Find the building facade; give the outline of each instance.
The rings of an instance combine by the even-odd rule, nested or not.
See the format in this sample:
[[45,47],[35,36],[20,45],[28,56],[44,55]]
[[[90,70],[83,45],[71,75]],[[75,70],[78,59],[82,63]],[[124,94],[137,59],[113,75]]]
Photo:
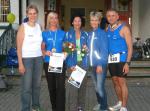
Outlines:
[[[130,25],[132,32],[133,39],[139,37],[144,41],[146,38],[150,38],[150,33],[149,29],[150,25],[149,18],[150,20],[150,6],[149,8],[150,1],[148,0],[0,0],[0,12],[1,10],[0,17],[0,27],[3,27],[8,25],[8,24],[6,20],[6,15],[10,12],[14,13],[16,17],[15,24],[20,24],[26,16],[26,8],[28,4],[34,4],[38,6],[39,12],[38,22],[44,27],[45,27],[46,19],[47,14],[52,10],[56,10],[59,14],[61,27],[67,31],[70,26],[70,19],[73,14],[77,12],[81,12],[79,13],[84,17],[86,22],[85,27],[86,31],[90,29],[89,22],[89,12],[93,10],[103,10],[105,15],[105,13],[106,9],[112,7],[118,9],[121,16],[120,17],[120,18],[130,24]],[[126,1],[128,2],[121,5],[119,1]],[[1,28],[0,29],[0,33],[1,33],[6,29]],[[3,11],[6,10],[8,11]]]

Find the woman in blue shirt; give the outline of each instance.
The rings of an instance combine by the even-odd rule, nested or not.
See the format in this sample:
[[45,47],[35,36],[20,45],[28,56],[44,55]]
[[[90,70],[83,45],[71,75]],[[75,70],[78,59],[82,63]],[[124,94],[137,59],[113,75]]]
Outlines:
[[[87,49],[87,38],[88,36],[86,32],[81,29],[82,22],[82,18],[81,17],[77,15],[72,18],[71,23],[73,27],[69,28],[71,29],[66,33],[66,41],[74,44],[76,48],[77,49],[73,52],[69,54],[68,55],[67,59],[66,60],[67,67],[71,70],[71,72],[75,70],[75,66],[78,65],[83,68],[87,68],[87,56],[86,54],[82,55],[81,50],[84,49],[82,48]],[[76,108],[78,109],[72,109],[71,107],[71,110],[75,110],[82,111],[85,103],[85,97],[86,85],[85,87],[86,83],[86,77],[85,77],[81,86],[80,89],[77,89],[73,86],[69,87],[72,89],[70,90],[78,91],[77,102],[77,106]]]
[[90,22],[92,29],[91,33],[90,31],[89,34],[88,42],[89,54],[90,66],[92,69],[92,76],[95,86],[96,93],[98,102],[100,107],[99,106],[97,110],[104,111],[108,110],[107,109],[107,100],[105,88],[106,70],[107,69],[108,51],[108,42],[107,38],[106,33],[105,31],[99,28],[99,26],[101,18],[101,14],[98,12],[94,12],[94,11],[90,13]]
[[48,85],[48,87],[50,95],[50,99],[52,106],[52,111],[65,111],[65,73],[66,69],[64,64],[62,73],[48,72],[48,68],[50,59],[50,55],[52,55],[54,53],[62,53],[64,37],[65,37],[65,32],[59,29],[58,14],[54,12],[50,12],[48,15],[47,20],[47,30],[45,30],[42,34],[43,39],[42,46],[42,51],[44,58],[44,67],[47,81]]

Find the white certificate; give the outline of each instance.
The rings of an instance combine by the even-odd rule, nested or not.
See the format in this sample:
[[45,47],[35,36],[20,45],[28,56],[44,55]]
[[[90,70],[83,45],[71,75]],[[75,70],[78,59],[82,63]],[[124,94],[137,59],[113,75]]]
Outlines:
[[76,65],[75,69],[76,70],[72,72],[70,78],[69,76],[68,82],[75,86],[75,87],[80,88],[81,85],[86,73],[86,71],[81,68],[80,67]]
[[50,55],[49,67],[48,68],[48,72],[62,73],[63,66],[64,54],[62,53],[53,53],[51,57]]

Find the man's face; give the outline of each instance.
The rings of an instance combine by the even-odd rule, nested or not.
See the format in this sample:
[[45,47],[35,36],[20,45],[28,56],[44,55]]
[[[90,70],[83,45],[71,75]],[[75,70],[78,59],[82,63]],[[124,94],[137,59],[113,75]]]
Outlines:
[[106,14],[107,19],[110,24],[114,24],[119,18],[119,16],[117,12],[113,11],[108,11]]

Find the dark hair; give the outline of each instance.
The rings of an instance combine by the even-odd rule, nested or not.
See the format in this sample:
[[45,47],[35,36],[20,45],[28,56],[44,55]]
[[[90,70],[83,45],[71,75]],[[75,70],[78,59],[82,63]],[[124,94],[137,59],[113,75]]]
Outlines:
[[102,12],[103,14],[103,10],[98,10],[98,12]]
[[75,18],[78,17],[81,19],[81,27],[85,26],[85,20],[82,16],[78,15],[73,15],[75,16],[71,17],[71,22],[70,23],[72,27],[74,25],[72,24]]

